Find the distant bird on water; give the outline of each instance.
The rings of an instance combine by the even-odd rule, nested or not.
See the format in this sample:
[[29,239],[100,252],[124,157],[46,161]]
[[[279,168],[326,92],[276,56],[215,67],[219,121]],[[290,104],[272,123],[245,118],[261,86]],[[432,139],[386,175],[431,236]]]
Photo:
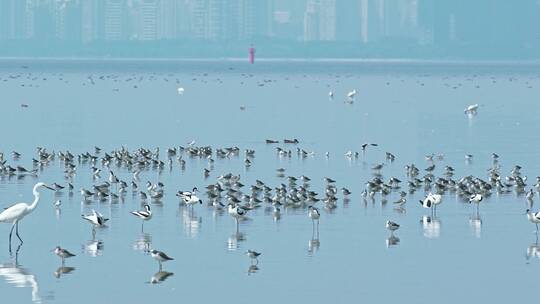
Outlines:
[[526,212],[527,217],[530,222],[536,225],[536,232],[537,234],[539,229],[538,225],[540,222],[540,212],[536,212],[536,213],[533,212],[529,209],[527,209]]
[[57,256],[61,258],[62,262],[62,265],[64,265],[65,259],[68,258],[75,256],[76,255],[72,253],[67,250],[60,247],[61,246],[56,246],[54,250],[54,252]]
[[167,261],[174,260],[174,258],[170,257],[166,254],[164,252],[153,249],[150,252],[151,256],[159,263],[159,270],[163,269],[162,268],[162,263]]
[[257,261],[256,262],[257,265],[258,263],[258,258],[261,254],[261,253],[251,250],[247,250],[246,253],[253,263],[253,260]]
[[473,105],[469,105],[464,111],[465,114],[476,114],[477,112],[477,110],[479,106],[478,104],[471,104]]
[[399,229],[400,225],[396,223],[389,220],[386,223],[386,228],[392,233],[397,230]]

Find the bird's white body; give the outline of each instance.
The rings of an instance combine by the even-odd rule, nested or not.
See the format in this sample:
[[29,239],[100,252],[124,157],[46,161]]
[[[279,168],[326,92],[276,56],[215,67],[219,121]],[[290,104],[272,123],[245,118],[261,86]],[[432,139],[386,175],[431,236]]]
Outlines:
[[233,217],[238,220],[246,215],[246,210],[238,206],[234,206],[231,204],[229,204],[228,207],[228,213]]
[[164,252],[153,249],[149,251],[152,257],[153,258],[157,261],[158,261],[160,269],[161,271],[162,262],[165,262],[170,260],[174,260],[174,258],[170,257],[164,253]]
[[388,220],[386,223],[386,228],[390,231],[392,232],[398,230],[400,226],[400,225],[394,222]]
[[201,204],[202,204],[202,200],[197,197],[197,196],[193,194],[194,195],[184,196],[182,197],[184,202],[186,205],[190,205],[192,206],[198,203]]
[[146,221],[151,219],[152,217],[152,213],[149,205],[145,204],[144,206],[145,210],[141,211],[133,211],[130,213],[140,218],[141,219]]
[[478,104],[474,104],[470,105],[466,108],[464,112],[467,114],[468,113],[476,113],[477,110],[479,106]]
[[354,98],[357,92],[356,89],[354,89],[348,93],[347,96],[349,98]]
[[[37,190],[41,187],[49,187],[44,183],[40,182],[35,185],[33,189],[34,200],[32,204],[28,205],[27,203],[17,203],[7,208],[0,213],[0,222],[10,223],[14,223],[17,221],[19,221],[34,210],[36,208],[40,198],[40,194]],[[50,188],[48,189],[55,190]]]
[[422,205],[422,207],[430,209],[429,208],[437,207],[435,206],[439,205],[442,201],[442,196],[439,194],[435,194],[429,193],[424,200],[420,201]]
[[535,212],[537,213],[532,212],[529,210],[527,210],[527,217],[530,222],[535,224],[539,224],[540,222],[540,212]]
[[185,90],[183,87],[179,87],[177,90],[177,91],[179,95],[183,95]]
[[320,218],[320,213],[318,209],[314,207],[310,207],[308,211],[308,216],[313,220],[319,220]]
[[29,205],[25,203],[18,203],[7,208],[2,212],[0,214],[0,222],[8,223],[12,223],[12,227],[9,236],[9,247],[11,252],[11,238],[13,230],[16,226],[16,235],[22,243],[23,242],[18,233],[18,224],[24,217],[30,213],[36,208],[39,201],[40,195],[38,191],[39,188],[44,187],[54,191],[54,189],[48,186],[42,182],[38,182],[33,188],[34,201]]
[[469,199],[470,204],[471,203],[475,203],[478,204],[483,200],[483,196],[480,194],[476,194],[472,195]]
[[90,222],[92,225],[100,227],[104,226],[106,221],[108,221],[108,219],[103,217],[103,215],[93,209],[92,212],[92,214],[88,215],[82,215],[83,219],[84,219]]

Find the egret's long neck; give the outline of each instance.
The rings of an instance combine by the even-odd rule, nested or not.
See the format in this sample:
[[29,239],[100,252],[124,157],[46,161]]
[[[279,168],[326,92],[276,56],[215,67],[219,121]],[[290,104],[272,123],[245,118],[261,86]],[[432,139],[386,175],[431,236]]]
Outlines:
[[29,209],[30,211],[35,209],[37,206],[40,196],[40,195],[36,188],[34,188],[33,191],[34,199],[33,203],[29,206]]

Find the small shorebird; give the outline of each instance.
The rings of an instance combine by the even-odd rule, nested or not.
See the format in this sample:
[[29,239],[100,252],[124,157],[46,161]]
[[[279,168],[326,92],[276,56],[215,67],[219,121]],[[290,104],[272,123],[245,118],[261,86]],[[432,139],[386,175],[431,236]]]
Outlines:
[[152,213],[149,205],[147,204],[144,205],[144,210],[138,211],[133,211],[130,213],[138,217],[143,220],[142,223],[142,230],[144,226],[144,222],[150,220],[152,217]]
[[256,262],[257,265],[258,263],[258,258],[261,254],[261,253],[251,250],[247,250],[246,253],[251,260],[253,264],[253,260],[257,261]]
[[108,218],[104,218],[102,214],[92,209],[92,214],[86,215],[82,215],[82,218],[88,221],[93,225],[93,229],[96,227],[101,227],[105,226],[105,223],[109,220]]
[[170,257],[166,254],[164,252],[153,249],[149,251],[152,257],[153,258],[158,261],[160,271],[162,268],[162,262],[165,262],[170,260],[174,260],[174,258]]
[[75,256],[76,255],[70,252],[66,249],[59,247],[61,246],[56,246],[54,250],[53,250],[56,255],[61,258],[62,262],[62,265],[64,265],[65,259],[68,258]]
[[236,206],[231,203],[229,203],[228,206],[228,213],[235,219],[237,227],[238,229],[239,221],[240,219],[244,217],[247,213],[247,211],[243,208],[239,206]]
[[469,105],[464,111],[465,114],[476,114],[477,112],[477,110],[479,106],[478,104],[471,104],[473,105]]
[[386,228],[392,233],[397,230],[399,229],[400,225],[394,222],[388,220],[386,223]]
[[483,196],[480,194],[472,194],[469,199],[469,203],[476,203],[477,207],[477,211],[478,210],[480,202],[483,200]]
[[529,209],[527,209],[526,212],[527,217],[530,222],[536,225],[536,232],[537,234],[539,229],[538,225],[540,222],[540,212],[536,212],[536,213],[533,212]]
[[316,224],[317,230],[317,235],[318,233],[320,214],[319,210],[316,207],[310,206],[308,208],[308,217],[312,219],[313,229],[314,231],[315,229],[315,221],[317,222],[317,226]]

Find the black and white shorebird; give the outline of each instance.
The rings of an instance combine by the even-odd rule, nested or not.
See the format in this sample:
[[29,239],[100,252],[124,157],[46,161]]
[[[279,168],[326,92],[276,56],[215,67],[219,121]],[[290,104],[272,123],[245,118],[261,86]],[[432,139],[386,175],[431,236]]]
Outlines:
[[527,209],[526,212],[527,217],[530,222],[536,225],[536,233],[538,233],[539,229],[538,223],[539,224],[540,222],[540,212],[536,212],[536,213],[533,212],[529,209]]
[[425,208],[430,209],[434,212],[436,212],[436,206],[440,204],[442,201],[442,196],[439,194],[432,194],[431,192],[423,199],[425,200],[420,200],[420,204]]
[[474,104],[467,106],[467,107],[464,111],[465,114],[476,114],[479,106],[478,104]]
[[61,246],[56,246],[54,250],[53,250],[56,255],[61,258],[62,262],[62,264],[63,266],[66,258],[70,258],[77,255],[70,252],[66,249],[59,247]]
[[130,213],[142,219],[142,227],[141,227],[143,230],[144,222],[150,220],[152,217],[152,213],[149,205],[148,204],[144,204],[144,210],[137,211],[133,211]]
[[238,229],[239,221],[239,220],[244,218],[247,213],[246,209],[245,209],[240,206],[229,203],[228,206],[228,211],[229,215],[233,217],[235,219],[237,227]]
[[171,257],[164,253],[164,252],[153,249],[149,251],[153,259],[154,258],[159,264],[159,268],[160,272],[162,268],[162,263],[168,261],[173,260],[175,259]]
[[317,222],[317,224],[316,226],[318,231],[320,217],[320,213],[318,209],[316,207],[310,206],[308,208],[308,216],[312,219],[313,227],[314,231],[315,229],[315,222]]
[[88,215],[82,215],[82,218],[86,220],[93,225],[93,229],[97,227],[103,227],[106,225],[105,224],[109,219],[104,217],[102,214],[92,209],[92,213]]
[[258,257],[262,254],[253,250],[248,250],[247,249],[246,254],[251,260],[251,262],[256,261],[256,264],[258,264]]
[[475,203],[477,207],[477,211],[478,211],[479,205],[482,200],[483,200],[483,196],[481,194],[477,193],[478,194],[474,194],[469,197],[469,203]]
[[392,233],[400,228],[400,225],[396,223],[389,220],[387,220],[386,225],[386,229],[387,229]]

